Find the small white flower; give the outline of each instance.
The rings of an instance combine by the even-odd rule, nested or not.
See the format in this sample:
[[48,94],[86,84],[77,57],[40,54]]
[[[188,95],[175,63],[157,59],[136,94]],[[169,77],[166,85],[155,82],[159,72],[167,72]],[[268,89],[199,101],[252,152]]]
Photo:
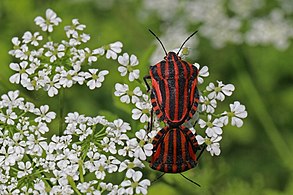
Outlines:
[[129,55],[126,53],[122,54],[124,55],[118,57],[118,62],[123,66],[120,66],[119,65],[118,70],[121,74],[121,76],[125,76],[128,72],[129,74],[129,81],[134,81],[134,80],[139,78],[139,70],[137,69],[133,69],[133,67],[138,65],[139,64],[138,60],[136,56],[132,54],[129,59]]
[[58,58],[62,58],[65,54],[65,46],[62,44],[58,44],[51,42],[47,42],[44,46],[44,48],[46,48],[49,50],[45,52],[45,56],[50,58],[50,62],[52,63],[53,62]]
[[121,172],[127,169],[127,173],[129,171],[133,171],[133,168],[137,167],[141,168],[145,167],[145,166],[142,161],[141,162],[138,158],[134,158],[134,159],[135,160],[131,161],[127,159],[122,162],[121,162],[119,167],[118,172]]
[[79,136],[79,141],[83,141],[84,140],[90,135],[93,133],[93,130],[89,127],[86,126],[86,124],[79,124],[77,128],[75,129],[75,133],[81,136]]
[[113,121],[113,125],[112,127],[115,131],[119,131],[120,132],[125,133],[130,130],[131,130],[130,124],[126,122],[125,122],[121,119],[117,119]]
[[94,49],[92,53],[94,55],[100,55],[100,56],[104,55],[105,51],[105,49],[101,47],[101,48]]
[[87,151],[87,156],[89,159],[89,160],[84,162],[84,164],[85,168],[89,170],[90,172],[94,172],[95,170],[95,165],[98,164],[100,157],[100,153],[98,152],[89,151],[88,153]]
[[85,53],[86,58],[87,56],[88,62],[90,65],[94,62],[96,62],[98,58],[96,58],[98,57],[94,55],[97,55],[93,53],[89,48],[86,48],[84,49]]
[[67,87],[68,88],[72,87],[74,83],[79,82],[79,84],[82,84],[84,80],[84,78],[79,75],[77,70],[68,70],[70,71],[61,70],[60,73],[60,78],[59,82],[63,87]]
[[[96,180],[92,180],[88,182],[86,182],[78,183],[77,188],[80,192],[88,194],[91,194],[90,192],[94,192],[95,190],[95,189],[94,185],[98,183],[98,181]],[[97,195],[96,193],[92,193],[95,195]]]
[[122,156],[126,156],[126,155],[132,158],[134,155],[134,150],[138,145],[138,143],[136,139],[134,138],[131,140],[126,140],[126,146],[125,146],[121,149],[118,150],[118,154]]
[[105,168],[109,174],[110,173],[117,172],[118,168],[117,164],[118,166],[121,162],[113,156],[109,156],[106,162],[106,164]]
[[206,121],[205,121],[201,119],[199,119],[198,124],[199,124],[201,128],[205,128],[206,126],[206,131],[205,129],[206,134],[210,137],[217,137],[217,136],[222,134],[223,131],[222,130],[223,125],[222,121],[216,118],[213,122],[211,121],[212,117],[213,116],[209,115],[207,116],[208,120]]
[[24,111],[25,112],[29,112],[33,113],[35,109],[35,105],[33,103],[29,102],[25,102],[25,103],[20,105],[19,108],[20,109]]
[[112,43],[108,45],[109,46],[104,48],[106,51],[106,58],[109,59],[111,58],[115,60],[117,59],[117,53],[120,53],[122,51],[121,47],[122,49],[123,45],[121,42],[117,41],[117,42]]
[[209,70],[207,66],[203,66],[200,70],[200,65],[197,63],[193,64],[195,66],[199,69],[198,79],[198,83],[201,84],[204,82],[203,76],[204,77],[208,77],[209,75]]
[[8,52],[10,55],[15,56],[16,52],[16,51],[20,49],[20,46],[21,42],[18,37],[13,37],[11,41],[12,41],[13,47],[13,49]]
[[231,96],[232,94],[232,93],[235,89],[234,85],[230,84],[225,85],[220,81],[216,81],[218,82],[218,86],[217,87],[213,84],[215,83],[210,83],[206,88],[206,90],[210,92],[208,95],[208,98],[211,99],[216,99],[222,101],[225,99],[225,95],[227,96]]
[[46,16],[45,20],[44,18],[40,16],[36,17],[34,21],[35,21],[36,25],[40,26],[44,32],[45,31],[52,32],[53,30],[53,26],[56,26],[62,21],[61,18],[57,17],[57,14],[51,9],[47,9],[46,12]]
[[209,98],[204,96],[200,96],[199,100],[201,104],[201,112],[205,112],[204,111],[208,113],[214,113],[216,106],[217,108],[217,103],[215,99],[210,100]]
[[39,136],[41,135],[36,135],[30,134],[27,138],[27,139],[26,143],[21,143],[24,144],[27,146],[27,153],[33,155],[41,156],[43,152],[47,147],[47,145],[46,138]]
[[99,179],[103,180],[105,178],[106,174],[106,172],[105,172],[107,164],[106,165],[107,157],[105,155],[101,155],[99,161],[98,161],[94,163],[95,165],[94,164],[95,168],[94,167],[95,171],[95,175],[97,179]]
[[136,109],[135,107],[132,111],[132,117],[134,120],[138,120],[139,119],[141,123],[144,123],[149,121],[149,117],[148,114],[150,113],[151,105],[149,102],[140,102],[142,101],[135,103]]
[[116,91],[114,92],[115,96],[116,96],[120,97],[120,101],[123,103],[125,103],[129,104],[130,102],[130,96],[131,98],[131,102],[134,104],[138,102],[139,101],[139,97],[142,96],[142,92],[140,88],[138,87],[137,87],[132,91],[130,91],[128,86],[129,85],[125,84],[116,83],[115,85],[115,89]]
[[28,90],[33,91],[31,90],[39,89],[40,87],[36,85],[37,79],[36,77],[33,79],[28,78],[26,79],[22,79],[21,81],[21,85]]
[[230,112],[225,112],[221,114],[225,116],[223,116],[219,119],[226,125],[230,122],[228,121],[231,120],[231,125],[234,126],[240,127],[244,124],[243,123],[242,119],[246,118],[248,114],[247,113],[246,109],[244,105],[241,105],[239,101],[236,101],[232,104],[230,104]]
[[84,43],[88,42],[90,39],[90,35],[83,33],[82,34],[74,33],[73,35],[72,33],[72,38],[70,38],[69,43],[69,45],[74,47],[75,46],[79,45],[83,42]]
[[146,131],[143,129],[142,129],[134,134],[136,135],[136,136],[139,140],[139,142],[136,141],[138,140],[134,138],[130,140],[131,145],[134,146],[135,146],[134,152],[134,156],[142,160],[146,160],[146,157],[152,155],[152,151],[153,145],[149,143],[147,143],[148,137]]
[[128,93],[127,93],[129,90],[129,88],[127,84],[123,84],[117,83],[115,84],[115,88],[116,92],[115,90],[114,95],[120,97],[120,101],[123,103],[125,103],[129,104],[130,102],[130,97]]
[[43,40],[43,38],[40,34],[39,32],[35,32],[33,35],[30,31],[26,31],[28,32],[25,32],[22,38],[23,38],[23,42],[26,43],[24,44],[31,43],[31,45],[37,46],[39,45],[39,41]]
[[36,179],[34,185],[34,192],[32,193],[37,194],[46,194],[46,187],[44,181],[43,181],[40,179]]
[[7,109],[6,112],[6,114],[4,114],[0,112],[0,121],[9,125],[14,125],[15,123],[15,121],[13,120],[17,119],[17,117],[16,113],[11,110],[12,109]]
[[196,135],[196,140],[197,140],[199,145],[201,145],[205,143],[207,146],[206,150],[209,151],[212,156],[215,155],[217,156],[220,155],[220,146],[219,142],[222,138],[222,136],[219,136],[210,138],[206,136],[204,139],[202,136],[198,135]]
[[32,173],[33,168],[30,166],[32,165],[30,161],[25,162],[27,163],[22,162],[18,162],[18,167],[20,170],[19,172],[18,170],[17,177],[19,178],[23,177]]
[[91,78],[92,79],[87,82],[87,87],[88,85],[89,89],[94,90],[92,89],[98,88],[102,86],[102,82],[103,82],[105,78],[103,77],[109,73],[110,72],[106,70],[100,71],[97,75],[98,69],[89,69],[89,72],[84,73],[85,78],[87,79]]
[[65,26],[64,29],[68,38],[72,37],[70,36],[74,34],[78,34],[78,31],[83,31],[85,29],[86,25],[82,24],[79,23],[78,19],[72,19],[72,25],[70,26]]
[[36,108],[34,114],[38,115],[40,117],[35,118],[35,122],[39,122],[44,121],[49,122],[56,117],[56,113],[51,111],[50,113],[49,110],[49,106],[47,105],[43,105],[39,108]]
[[8,93],[1,96],[2,100],[3,107],[4,106],[10,108],[14,108],[19,106],[23,104],[24,98],[20,97],[19,96],[19,91],[17,90],[15,91],[9,91]]
[[80,113],[75,112],[73,113],[68,113],[67,117],[65,117],[65,123],[70,124],[77,125],[75,124],[81,123],[85,123],[87,120],[85,116],[83,115],[78,114]]
[[125,188],[126,188],[125,191],[127,194],[134,194],[134,190],[135,190],[135,194],[141,194],[139,193],[146,194],[147,194],[147,189],[149,185],[150,187],[150,181],[146,179],[145,179],[141,181],[140,180],[142,177],[142,173],[140,171],[136,171],[131,174],[130,173],[126,175],[127,178],[131,178],[133,180],[126,180],[121,183],[121,186]]
[[19,49],[15,50],[15,57],[21,60],[27,60],[29,58],[30,54],[30,52],[28,46],[26,44],[22,44],[24,45],[21,45]]
[[22,81],[27,79],[29,75],[33,73],[32,69],[30,69],[28,65],[29,65],[27,61],[23,61],[18,64],[19,63],[10,63],[10,65],[9,65],[11,69],[18,72],[19,73],[16,73],[9,78],[9,80],[11,83],[15,83],[18,84]]
[[58,94],[58,89],[62,88],[61,87],[60,83],[59,82],[60,78],[60,74],[55,74],[52,80],[50,78],[47,82],[44,87],[44,90],[47,91],[48,91],[48,95],[51,97],[52,97]]
[[106,152],[110,152],[112,154],[116,154],[117,152],[115,143],[111,141],[110,140],[108,137],[104,137],[102,141],[101,139],[101,146],[102,146],[104,151]]

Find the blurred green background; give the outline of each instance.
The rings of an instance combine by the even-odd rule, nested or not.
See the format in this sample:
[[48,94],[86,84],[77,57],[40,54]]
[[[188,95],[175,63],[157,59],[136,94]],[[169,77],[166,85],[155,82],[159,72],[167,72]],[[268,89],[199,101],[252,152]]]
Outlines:
[[[62,26],[70,24],[72,18],[78,18],[81,23],[87,25],[86,33],[91,34],[91,40],[87,47],[94,48],[119,40],[124,44],[123,51],[136,55],[140,61],[141,76],[146,75],[157,45],[156,41],[148,31],[149,27],[160,36],[169,37],[173,32],[170,27],[182,28],[189,35],[197,28],[199,32],[190,48],[189,61],[209,66],[211,77],[204,82],[221,80],[225,83],[233,83],[236,88],[235,95],[228,99],[226,107],[235,100],[239,100],[242,104],[246,105],[248,116],[244,121],[244,126],[239,129],[230,126],[225,129],[221,147],[222,151],[220,157],[212,157],[206,152],[198,167],[185,173],[186,176],[201,184],[201,188],[197,187],[178,175],[167,174],[149,188],[149,194],[228,194],[293,194],[293,136],[292,132],[293,94],[293,68],[292,64],[293,50],[291,42],[293,35],[292,24],[292,14],[293,6],[291,0],[257,0],[243,0],[237,1],[233,0],[205,1],[205,5],[197,1],[162,0],[164,1],[144,0],[133,1],[129,0],[73,0],[69,1],[39,0],[0,0],[0,94],[6,93],[10,90],[20,89],[21,94],[37,105],[49,104],[52,110],[58,110],[58,97],[50,98],[42,90],[30,92],[17,85],[9,83],[8,79],[13,73],[9,68],[9,63],[13,60],[7,53],[12,47],[11,38],[15,36],[21,37],[25,31],[40,31],[33,21],[36,16],[44,16],[46,8],[52,8],[62,20]],[[102,69],[109,69],[110,73],[101,89],[91,91],[86,87],[76,86],[65,91],[65,112],[77,111],[87,115],[93,115],[103,114],[109,116],[109,120],[119,117],[131,123],[134,132],[137,124],[131,118],[131,109],[124,109],[113,95],[115,82],[124,82],[117,70],[117,65],[108,61],[100,61]],[[254,33],[262,34],[254,41],[247,41],[245,37],[254,28]],[[154,179],[160,174],[148,168],[145,173],[150,180]],[[56,27],[56,34],[58,40],[64,38],[63,27]],[[256,29],[264,27],[264,23],[256,23],[260,20],[271,22],[267,29]],[[168,45],[165,41],[182,43],[181,35],[178,41],[165,38],[163,42]],[[269,32],[274,32],[265,40],[261,43],[259,39],[265,37]],[[217,41],[223,37],[227,39],[219,45]],[[220,15],[224,15],[223,19],[216,17]],[[84,98],[79,94],[87,94]],[[278,41],[283,42],[278,47]]]

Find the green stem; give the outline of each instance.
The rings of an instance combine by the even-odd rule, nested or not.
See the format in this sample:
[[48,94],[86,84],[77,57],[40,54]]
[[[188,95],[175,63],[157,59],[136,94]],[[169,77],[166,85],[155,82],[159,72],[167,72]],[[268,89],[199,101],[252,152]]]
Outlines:
[[79,160],[78,165],[79,163],[79,169],[80,181],[83,182],[84,182],[83,169],[82,164],[83,166],[83,160]]
[[77,188],[77,187],[72,177],[71,176],[67,176],[67,179],[72,188],[76,193],[76,194],[81,195],[82,195]]
[[[250,100],[250,107],[253,108],[257,105],[257,109],[254,109],[258,122],[259,120],[264,128],[265,132],[270,140],[273,146],[282,160],[285,166],[291,170],[293,170],[293,164],[292,151],[291,153],[289,147],[284,140],[280,132],[273,119],[270,115],[266,107],[263,102],[266,97],[262,97],[254,84],[251,77],[246,69],[242,68],[240,75],[238,75],[239,82],[241,85],[241,87],[246,94],[248,100]],[[238,54],[239,58],[243,57],[232,64],[236,65],[234,66],[239,66],[239,62],[243,62],[242,67],[246,66],[250,63],[248,59],[245,55],[243,49]]]
[[64,125],[63,121],[64,117],[64,93],[65,93],[63,88],[61,88],[59,92],[60,92],[59,97],[59,133],[58,131],[59,135],[62,135],[64,130],[63,124]]

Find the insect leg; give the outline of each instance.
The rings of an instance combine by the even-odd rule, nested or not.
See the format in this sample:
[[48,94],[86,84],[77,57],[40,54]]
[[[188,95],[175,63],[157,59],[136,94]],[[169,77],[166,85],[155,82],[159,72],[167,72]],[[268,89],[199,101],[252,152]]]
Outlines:
[[147,92],[151,91],[150,90],[150,87],[147,81],[147,79],[151,79],[151,76],[149,75],[145,76],[144,75],[143,79],[147,87]]
[[197,162],[206,148],[207,146],[205,143],[201,150],[197,158]]
[[147,128],[148,132],[151,132],[152,131],[153,123],[153,109],[152,107],[150,114],[150,121],[148,121],[148,127]]
[[151,182],[152,184],[156,182],[158,180],[163,176],[164,176],[165,173],[162,174],[156,178],[156,179]]
[[200,184],[199,184],[192,180],[188,178],[181,173],[178,173],[187,180],[191,182],[199,187],[201,187]]

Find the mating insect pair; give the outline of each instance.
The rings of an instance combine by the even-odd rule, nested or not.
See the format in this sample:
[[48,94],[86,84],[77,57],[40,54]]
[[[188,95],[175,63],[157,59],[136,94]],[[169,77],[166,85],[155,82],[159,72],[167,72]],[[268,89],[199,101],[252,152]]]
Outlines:
[[[149,129],[152,129],[153,111],[157,116],[157,117],[167,125],[166,127],[159,131],[153,140],[153,153],[150,165],[153,169],[166,173],[180,173],[188,170],[196,166],[199,158],[203,151],[203,149],[199,147],[194,134],[187,128],[181,125],[185,122],[192,118],[197,110],[199,99],[199,93],[197,87],[197,79],[199,71],[195,66],[181,59],[178,55],[184,45],[197,31],[192,34],[185,40],[177,53],[171,52],[167,53],[160,39],[150,30],[151,33],[157,38],[164,50],[166,55],[164,60],[150,67],[149,76],[145,76],[144,80],[148,89],[150,92],[152,106],[151,117],[151,121],[149,125]],[[152,87],[151,89],[146,79],[151,79]],[[197,157],[197,152],[201,153]]]

